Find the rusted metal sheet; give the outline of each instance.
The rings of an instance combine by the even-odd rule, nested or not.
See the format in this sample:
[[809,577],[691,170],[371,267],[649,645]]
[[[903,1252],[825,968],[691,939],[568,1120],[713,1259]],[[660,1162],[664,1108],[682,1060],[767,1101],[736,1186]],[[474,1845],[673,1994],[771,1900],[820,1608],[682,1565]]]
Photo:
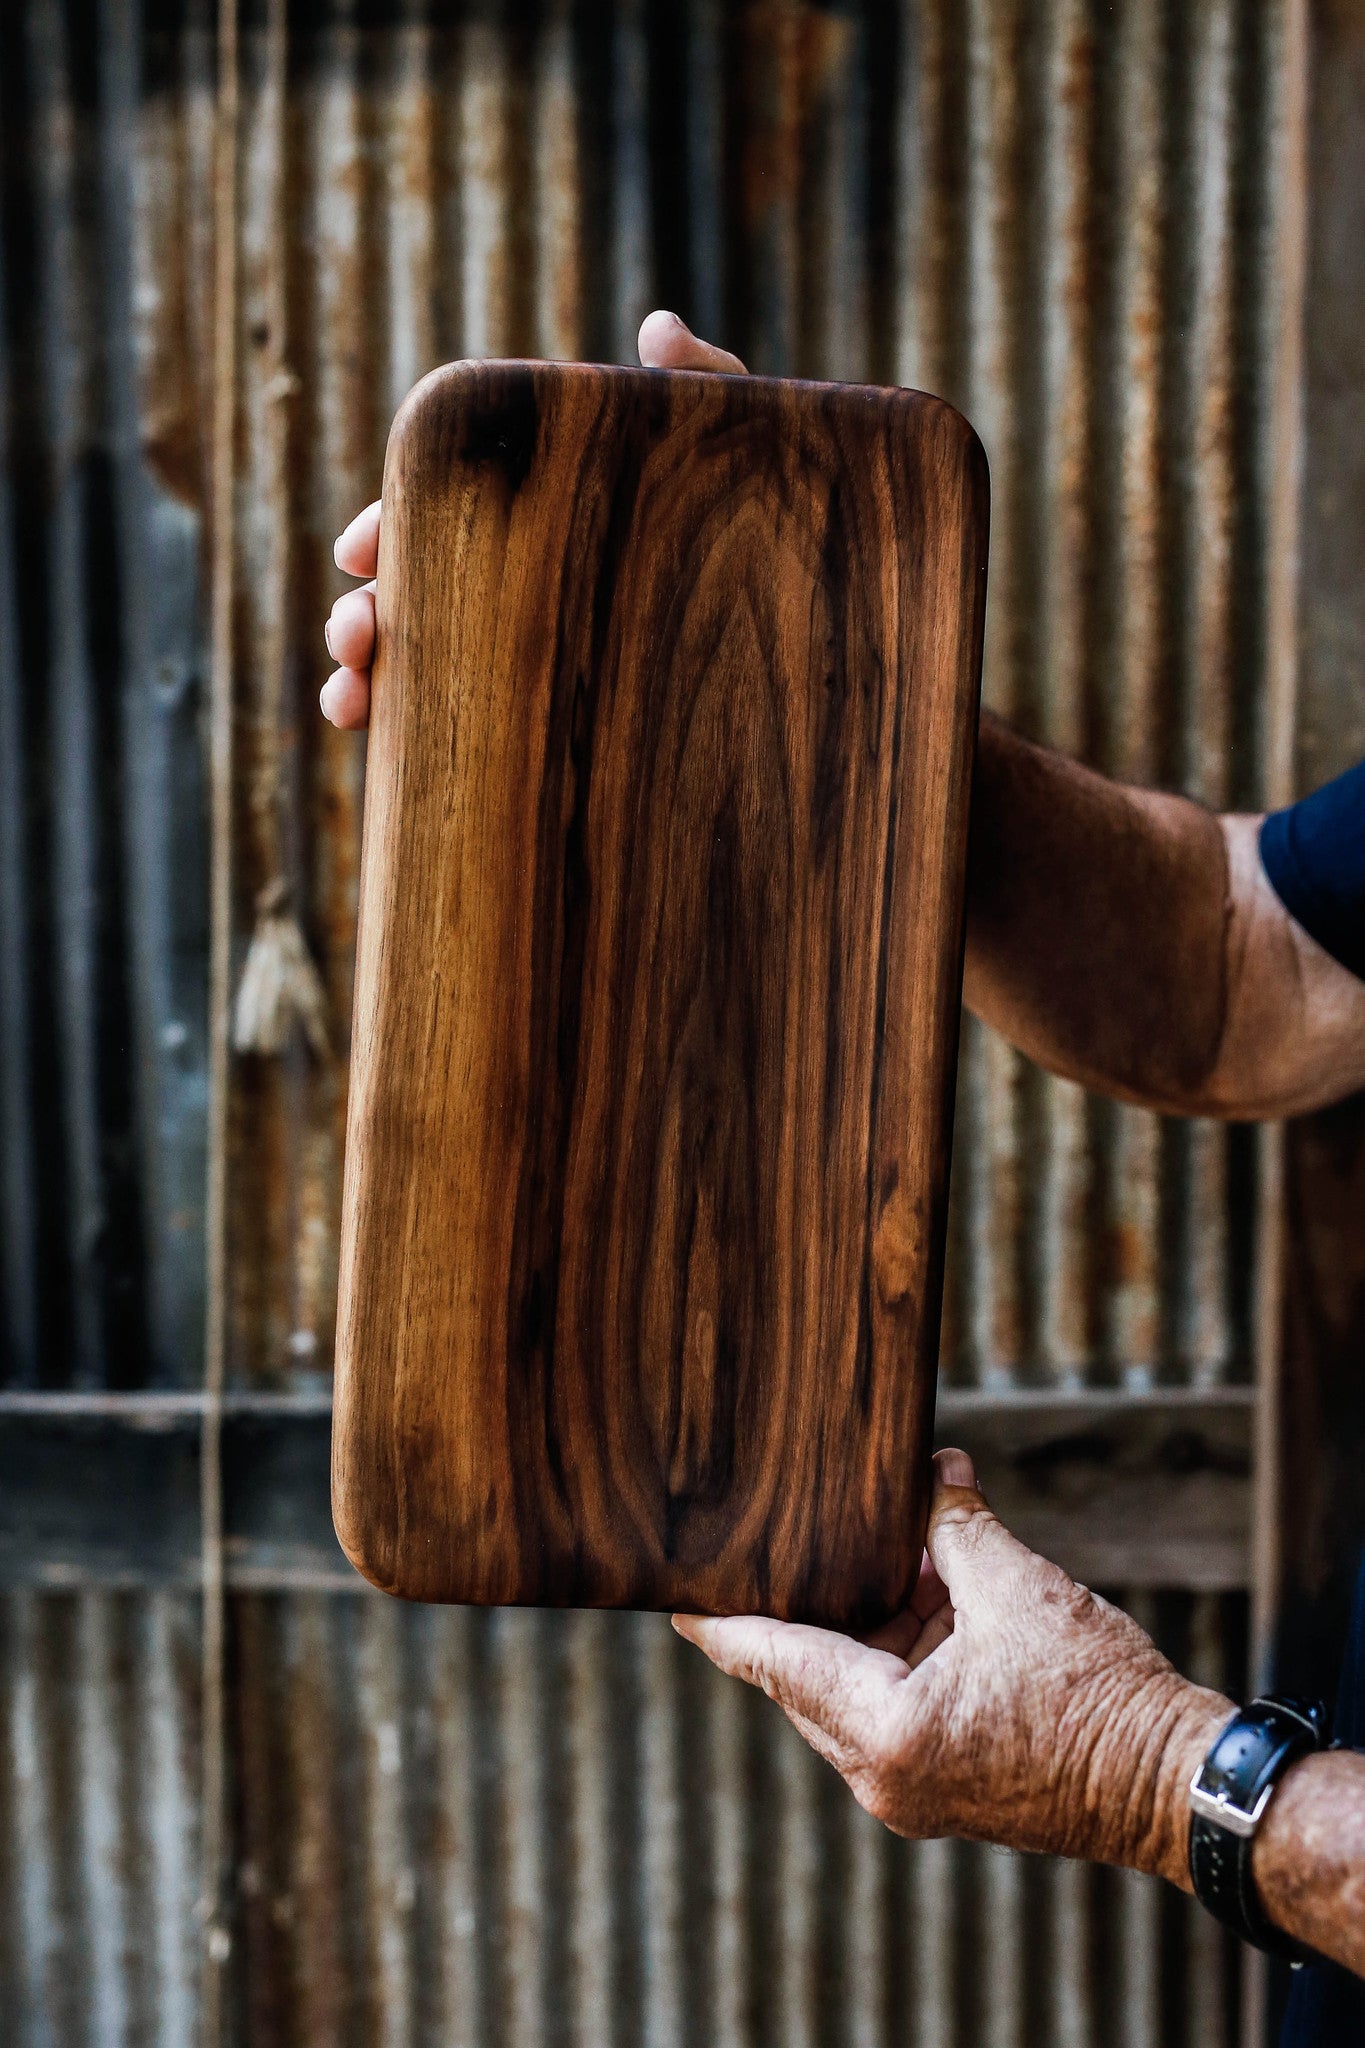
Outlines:
[[192,474],[164,489],[139,446],[149,427],[134,380],[133,187],[142,173],[138,78],[145,54],[131,12],[32,5],[15,15],[3,69],[0,381],[4,393],[0,586],[0,1203],[0,1378],[22,1385],[115,1386],[197,1379],[203,1316],[205,850],[197,721],[203,642],[198,571],[200,516]]
[[[964,405],[988,439],[996,500],[987,697],[1031,731],[1106,766],[1241,806],[1260,802],[1273,746],[1264,596],[1273,519],[1281,81],[1287,1],[814,0],[293,0],[244,9],[236,501],[234,949],[239,970],[265,884],[282,878],[324,978],[331,1052],[234,1059],[230,1108],[230,1372],[235,1391],[296,1395],[321,1429],[330,1361],[363,746],[317,719],[333,534],[378,489],[387,419],[424,368],[465,351],[629,359],[642,312],[669,302],[761,369],[922,384]],[[226,1713],[234,1817],[222,2039],[252,2043],[990,2043],[1231,2042],[1240,1996],[1214,1927],[1143,1881],[880,1834],[757,1698],[720,1683],[652,1618],[414,1613],[363,1594],[242,1590],[231,1594]],[[201,747],[212,368],[212,0],[25,0],[0,73],[0,1375],[12,1389],[194,1388],[201,1375],[208,851]],[[1094,1537],[1109,1479],[1093,1420],[1040,1448],[1008,1401],[1021,1392],[1135,1398],[1115,1439],[1129,1522],[1105,1524],[1110,1558],[1131,1538],[1146,1429],[1175,1499],[1179,1397],[1208,1397],[1210,1458],[1182,1495],[1193,1522],[1151,1517],[1126,1598],[1189,1671],[1237,1689],[1244,1657],[1242,1599],[1154,1587],[1154,1564],[1208,1588],[1242,1584],[1247,1408],[1218,1403],[1250,1380],[1257,1140],[1097,1104],[970,1027],[963,1048],[944,1379],[1020,1514],[1050,1514],[1057,1549]],[[17,2043],[188,2042],[199,2016],[200,1625],[189,1592],[193,1455],[187,1438],[145,1574],[117,1545],[110,1570],[141,1590],[0,1595],[0,2031]],[[272,1584],[322,1549],[287,1511],[303,1494],[283,1423],[253,1459],[226,1421],[228,1571]],[[1327,658],[1359,637],[1326,512],[1305,774],[1347,718]],[[61,1556],[75,1581],[101,1568],[80,1530]],[[1351,393],[1324,385],[1343,452]]]
[[[1255,803],[1262,778],[1264,652],[1253,605],[1232,602],[1264,570],[1262,312],[1274,289],[1264,137],[1275,10],[1208,0],[1169,23],[1156,3],[843,7],[469,7],[451,18],[335,5],[298,10],[277,44],[247,18],[242,115],[235,908],[238,965],[265,885],[282,877],[325,976],[333,1053],[236,1060],[230,1118],[232,1371],[255,1385],[325,1385],[330,1358],[363,748],[315,718],[333,532],[378,487],[386,420],[413,377],[465,350],[628,355],[640,312],[667,296],[767,369],[916,380],[955,398],[980,424],[992,454],[995,520],[986,695],[1026,726],[1126,773],[1181,783],[1214,801]],[[6,996],[18,1056],[6,1062],[7,1338],[18,1381],[88,1384],[195,1377],[203,1136],[203,841],[194,700],[203,665],[199,554],[206,495],[211,19],[153,13],[141,30],[111,4],[92,52],[73,49],[58,12],[34,1],[17,71],[5,292],[8,376],[37,402],[10,405],[10,472],[26,493],[6,558],[8,672],[47,679],[6,699],[19,764],[8,806]],[[1253,1138],[1088,1102],[968,1025],[964,1045],[945,1373],[958,1384],[1210,1384],[1249,1377]],[[80,536],[109,525],[120,545],[103,567]]]
[[[1104,10],[1075,1],[836,8],[767,0],[761,5],[467,11],[453,24],[313,9],[274,51],[261,27],[247,30],[243,112],[239,686],[242,812],[234,865],[239,947],[250,934],[257,893],[282,862],[330,992],[335,1057],[238,1060],[232,1116],[232,1365],[237,1377],[263,1385],[318,1384],[329,1368],[358,824],[361,743],[319,728],[312,703],[326,666],[316,624],[336,588],[329,537],[379,485],[384,424],[410,379],[443,356],[498,351],[629,356],[640,313],[669,296],[766,370],[905,378],[944,392],[971,413],[991,450],[995,502],[986,696],[1024,726],[1132,777],[1177,783],[1215,803],[1258,801],[1265,649],[1232,591],[1264,571],[1259,381],[1274,245],[1263,163],[1275,11],[1210,0],[1169,20],[1155,0]],[[1086,1100],[969,1023],[964,1038],[945,1375],[959,1385],[1212,1385],[1250,1378],[1254,1137]],[[270,679],[282,672],[286,715],[270,714]]]
[[[959,2044],[1229,2043],[1236,2004],[1221,1936],[1190,1902],[1149,1881],[948,1843],[903,1844],[870,1821],[763,1697],[725,1683],[657,1617],[422,1610],[366,1594],[238,1596],[233,1611],[238,1832],[233,1931],[234,2038],[260,2048],[351,2042],[415,2048],[468,2044],[832,2044],[832,2048]],[[183,2048],[194,2038],[197,1656],[194,1602],[185,1595],[11,1594],[0,1605],[0,1859],[0,1953],[7,2043],[112,2048],[136,2041]],[[1132,1596],[1138,1612],[1187,1667],[1214,1683],[1236,1683],[1242,1608],[1205,1597]]]

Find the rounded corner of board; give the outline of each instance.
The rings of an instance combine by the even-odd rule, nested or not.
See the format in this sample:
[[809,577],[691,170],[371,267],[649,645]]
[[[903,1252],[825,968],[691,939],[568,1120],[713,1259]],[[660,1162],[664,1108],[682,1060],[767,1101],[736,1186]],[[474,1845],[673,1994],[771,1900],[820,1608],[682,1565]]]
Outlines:
[[332,1515],[334,1531],[341,1551],[357,1574],[375,1589],[391,1596],[403,1597],[403,1589],[378,1553],[391,1554],[394,1546],[390,1543],[372,1546],[373,1529],[362,1532],[352,1519],[349,1510],[349,1502],[334,1476],[332,1488]]
[[490,365],[475,359],[459,359],[436,366],[414,384],[400,403],[389,430],[387,456],[389,463],[411,442],[445,419],[453,401],[477,386],[485,377]]

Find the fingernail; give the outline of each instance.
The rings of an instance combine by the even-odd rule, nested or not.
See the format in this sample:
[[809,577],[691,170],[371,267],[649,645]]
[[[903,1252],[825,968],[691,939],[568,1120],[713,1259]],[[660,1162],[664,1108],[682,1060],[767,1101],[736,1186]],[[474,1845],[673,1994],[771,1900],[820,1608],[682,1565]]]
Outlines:
[[945,1484],[975,1489],[976,1477],[972,1460],[965,1451],[954,1448],[942,1451],[938,1459],[940,1476]]
[[325,624],[324,629],[324,638],[327,650],[334,660],[336,658],[332,643],[331,630],[331,619],[329,618]]

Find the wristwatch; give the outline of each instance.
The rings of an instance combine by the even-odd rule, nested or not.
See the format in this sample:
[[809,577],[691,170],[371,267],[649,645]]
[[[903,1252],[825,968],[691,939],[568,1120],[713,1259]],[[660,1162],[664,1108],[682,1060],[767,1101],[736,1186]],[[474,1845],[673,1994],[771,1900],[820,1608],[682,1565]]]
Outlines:
[[1272,1925],[1258,1901],[1251,1869],[1252,1846],[1257,1829],[1282,1775],[1299,1758],[1329,1747],[1329,1718],[1324,1704],[1280,1697],[1259,1697],[1233,1715],[1215,1741],[1190,1784],[1189,1866],[1195,1894],[1204,1906],[1251,1945],[1299,1963],[1313,1955]]

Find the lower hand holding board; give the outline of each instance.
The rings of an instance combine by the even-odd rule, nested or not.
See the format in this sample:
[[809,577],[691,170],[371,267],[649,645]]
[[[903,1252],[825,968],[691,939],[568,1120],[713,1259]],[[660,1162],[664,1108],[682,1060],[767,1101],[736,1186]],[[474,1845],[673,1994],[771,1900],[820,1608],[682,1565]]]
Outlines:
[[902,1608],[919,1569],[927,1500],[961,962],[964,859],[985,595],[987,476],[979,443],[957,413],[923,394],[712,375],[521,363],[452,364],[419,384],[395,422],[386,465],[364,835],[338,1335],[332,1502],[341,1543],[361,1571],[387,1591],[426,1600],[754,1612],[866,1629]]

